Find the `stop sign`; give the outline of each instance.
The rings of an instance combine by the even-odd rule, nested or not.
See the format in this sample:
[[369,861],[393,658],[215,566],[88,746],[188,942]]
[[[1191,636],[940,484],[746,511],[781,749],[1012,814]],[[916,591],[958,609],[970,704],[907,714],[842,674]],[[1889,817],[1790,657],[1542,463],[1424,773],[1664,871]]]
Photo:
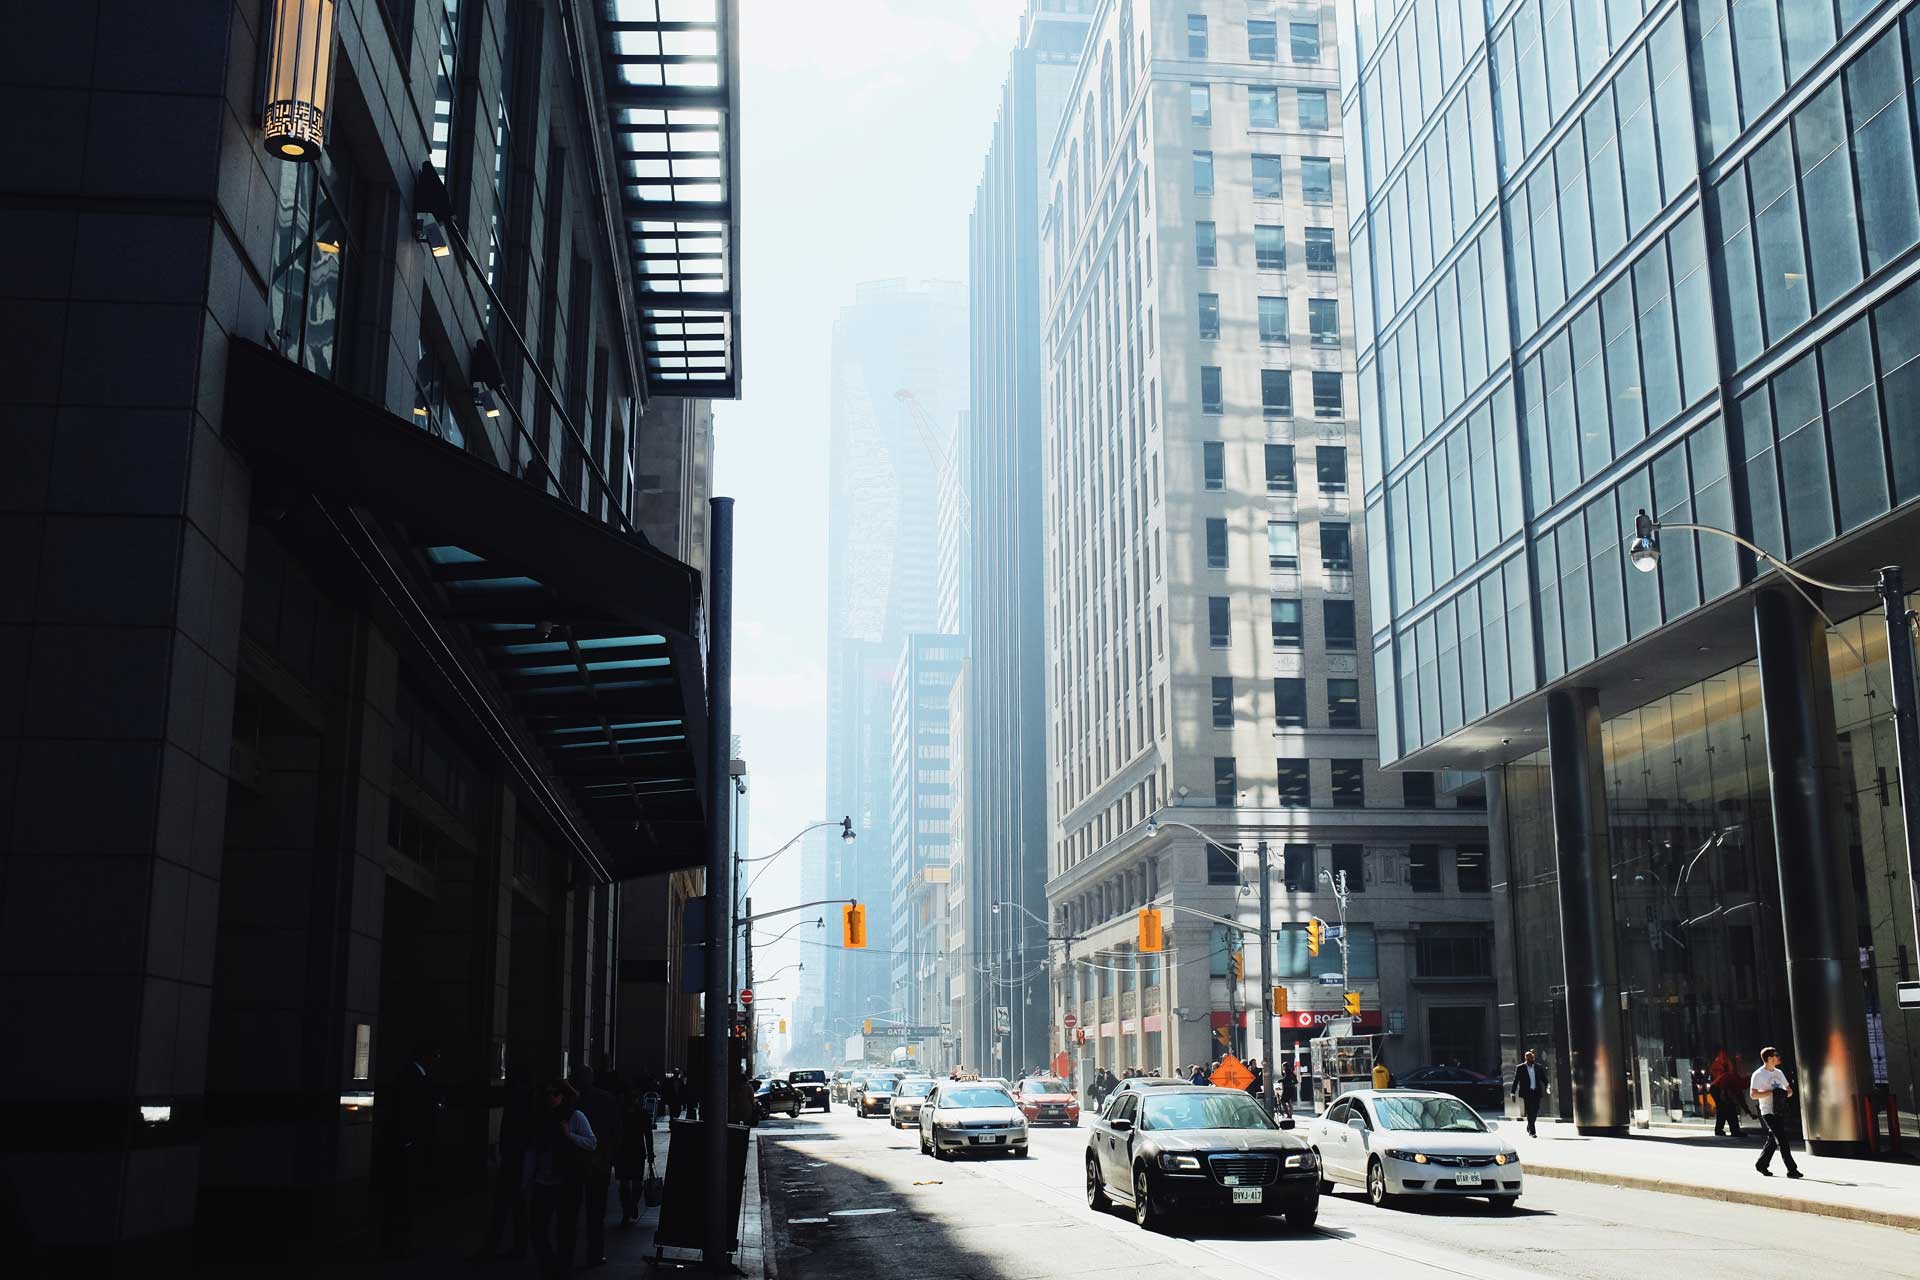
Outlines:
[[743,989],[740,994],[740,1003],[744,1006],[750,1006],[753,1001],[753,992],[749,989]]
[[1071,1030],[1078,1025],[1078,1020],[1076,1015],[1072,1012],[1068,1012],[1064,1015],[1063,1024],[1066,1029]]

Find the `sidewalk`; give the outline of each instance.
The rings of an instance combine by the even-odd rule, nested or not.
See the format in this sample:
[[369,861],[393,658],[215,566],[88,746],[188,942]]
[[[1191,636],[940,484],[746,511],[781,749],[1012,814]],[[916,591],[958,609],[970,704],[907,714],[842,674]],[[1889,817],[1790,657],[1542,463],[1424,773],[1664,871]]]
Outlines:
[[1625,1138],[1582,1137],[1571,1123],[1539,1121],[1537,1138],[1528,1138],[1523,1120],[1502,1119],[1499,1132],[1513,1143],[1529,1176],[1550,1177],[1762,1206],[1920,1230],[1920,1161],[1893,1159],[1863,1160],[1829,1158],[1794,1152],[1805,1178],[1786,1179],[1782,1162],[1776,1156],[1773,1179],[1762,1177],[1754,1170],[1762,1139],[1751,1127],[1739,1141],[1695,1129],[1654,1127]]
[[[733,1258],[740,1274],[751,1280],[773,1280],[777,1276],[775,1261],[765,1236],[766,1200],[761,1178],[761,1142],[759,1129],[750,1129],[739,1228],[739,1247]],[[651,1267],[660,1206],[644,1208],[636,1225],[620,1233],[623,1239],[617,1252],[615,1246],[616,1227],[608,1227],[609,1271],[615,1275],[639,1274],[633,1267]],[[669,1155],[669,1126],[663,1123],[655,1132],[656,1164],[664,1178]],[[662,1261],[666,1267],[679,1263],[690,1266],[698,1261],[697,1252],[675,1250]],[[617,1202],[610,1208],[617,1217]]]

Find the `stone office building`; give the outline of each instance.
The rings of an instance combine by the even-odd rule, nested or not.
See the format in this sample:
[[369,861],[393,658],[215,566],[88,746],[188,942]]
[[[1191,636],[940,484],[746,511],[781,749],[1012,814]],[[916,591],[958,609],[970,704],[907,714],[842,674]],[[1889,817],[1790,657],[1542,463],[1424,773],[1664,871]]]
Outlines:
[[[699,863],[706,838],[703,598],[694,525],[643,519],[645,476],[689,473],[646,458],[654,417],[675,401],[735,394],[735,86],[731,3],[685,4],[664,24],[650,2],[546,5],[517,0],[283,0],[101,6],[26,0],[8,7],[0,57],[0,430],[0,551],[11,585],[0,611],[0,1071],[17,1113],[0,1158],[6,1224],[64,1269],[238,1254],[257,1265],[343,1246],[366,1227],[400,1110],[376,1104],[419,1046],[436,1041],[446,1107],[428,1141],[448,1191],[478,1178],[506,1082],[613,1057],[621,882]],[[273,59],[318,60],[284,109],[264,110]]]

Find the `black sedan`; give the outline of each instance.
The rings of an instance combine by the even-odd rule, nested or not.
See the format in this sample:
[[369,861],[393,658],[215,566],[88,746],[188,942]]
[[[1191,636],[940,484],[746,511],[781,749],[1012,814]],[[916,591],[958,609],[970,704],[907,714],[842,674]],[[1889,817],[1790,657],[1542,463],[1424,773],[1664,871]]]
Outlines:
[[785,1072],[784,1079],[801,1095],[804,1105],[824,1111],[830,1110],[831,1104],[827,1072],[819,1069],[797,1069]]
[[1502,1080],[1459,1066],[1435,1065],[1410,1071],[1394,1080],[1396,1086],[1419,1090],[1449,1094],[1458,1098],[1480,1112],[1503,1113],[1505,1105],[1505,1092]]
[[1256,1215],[1283,1214],[1293,1229],[1309,1229],[1317,1218],[1320,1172],[1309,1142],[1292,1131],[1292,1121],[1276,1122],[1245,1092],[1205,1086],[1179,1086],[1136,1091],[1119,1096],[1094,1123],[1086,1151],[1086,1190],[1089,1207],[1102,1211],[1117,1202],[1131,1207],[1137,1224],[1155,1230],[1167,1219],[1198,1212],[1235,1212]]
[[755,1089],[754,1103],[757,1115],[763,1119],[773,1114],[782,1113],[791,1118],[799,1115],[804,1105],[802,1096],[793,1086],[778,1078],[762,1080]]

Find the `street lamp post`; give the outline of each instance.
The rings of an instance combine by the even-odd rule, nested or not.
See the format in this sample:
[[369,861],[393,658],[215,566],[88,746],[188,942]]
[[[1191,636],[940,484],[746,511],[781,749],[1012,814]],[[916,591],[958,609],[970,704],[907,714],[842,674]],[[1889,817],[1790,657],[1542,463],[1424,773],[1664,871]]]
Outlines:
[[1913,616],[1906,605],[1902,566],[1882,566],[1874,584],[1837,584],[1824,582],[1790,566],[1762,548],[1730,531],[1707,525],[1654,521],[1643,507],[1636,514],[1628,555],[1635,570],[1653,573],[1661,559],[1660,534],[1664,528],[1712,534],[1732,540],[1780,572],[1832,629],[1835,624],[1799,584],[1841,593],[1877,595],[1881,601],[1888,642],[1889,674],[1894,712],[1896,759],[1917,946],[1920,942],[1920,706],[1916,706],[1915,669],[1912,640]]
[[[734,852],[734,884],[737,890],[740,883],[740,866],[757,862],[764,864],[745,885],[742,900],[736,903],[731,927],[738,936],[738,946],[744,969],[744,988],[751,991],[753,984],[751,931],[743,926],[752,918],[751,888],[777,858],[811,832],[825,827],[840,826],[843,841],[851,843],[857,838],[849,815],[839,820],[822,820],[808,824],[772,853],[753,858],[742,858],[736,845]],[[737,991],[729,993],[728,1002],[730,1008],[737,997]],[[753,1047],[753,1033],[749,1026],[749,1055]],[[736,794],[744,792],[736,778]]]
[[[1047,930],[1046,939],[1049,943],[1062,942],[1064,952],[1063,960],[1070,982],[1072,973],[1072,944],[1085,936],[1084,934],[1053,934],[1051,923],[1022,904],[1008,900],[996,900],[991,905],[990,914],[999,915],[1003,906],[1010,906],[1021,912],[1031,920]],[[1050,1010],[1049,1027],[1055,1024]],[[1025,982],[1022,986],[1024,996]]]

